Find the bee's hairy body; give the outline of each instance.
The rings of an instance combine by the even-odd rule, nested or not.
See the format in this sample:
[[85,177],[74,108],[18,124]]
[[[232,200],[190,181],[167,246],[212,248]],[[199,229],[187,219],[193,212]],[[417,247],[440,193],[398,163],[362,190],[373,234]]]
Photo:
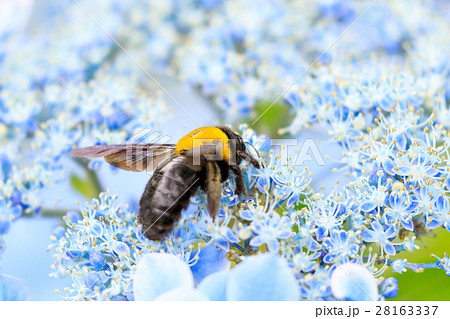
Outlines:
[[185,157],[177,157],[167,164],[162,168],[157,170],[147,184],[143,194],[140,200],[140,208],[138,217],[138,221],[142,226],[142,230],[149,239],[159,239],[172,230],[174,224],[181,216],[181,211],[189,206],[190,197],[195,194],[199,186],[200,172],[195,171],[186,161]]
[[[241,137],[227,127],[203,127],[195,130],[184,137],[177,143],[175,152],[178,156],[160,169],[156,170],[152,177],[149,181],[141,198],[138,220],[142,225],[142,231],[150,240],[159,240],[172,230],[175,223],[181,216],[182,210],[188,207],[191,198],[200,186],[207,194],[209,214],[214,218],[220,209],[221,184],[228,179],[230,168],[236,175],[236,191],[238,195],[245,192],[245,186],[242,172],[238,166],[243,158],[237,158],[235,163],[231,163],[229,155],[238,152],[245,152],[245,145]],[[210,161],[203,159],[199,165],[193,165],[192,161],[194,145],[202,145],[202,141],[196,144],[193,139],[221,141],[222,147],[223,160],[215,161]],[[230,140],[236,141],[230,144]]]

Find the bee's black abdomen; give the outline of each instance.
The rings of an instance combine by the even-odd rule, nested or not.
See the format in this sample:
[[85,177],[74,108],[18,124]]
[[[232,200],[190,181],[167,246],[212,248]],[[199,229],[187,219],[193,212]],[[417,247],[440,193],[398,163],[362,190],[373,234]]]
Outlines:
[[159,240],[172,230],[174,224],[181,216],[181,211],[189,206],[190,197],[196,192],[199,185],[199,173],[194,170],[186,161],[185,157],[177,157],[160,169],[157,170],[147,184],[144,192],[140,200],[140,206],[138,218],[138,222],[142,225],[142,232],[151,240]]

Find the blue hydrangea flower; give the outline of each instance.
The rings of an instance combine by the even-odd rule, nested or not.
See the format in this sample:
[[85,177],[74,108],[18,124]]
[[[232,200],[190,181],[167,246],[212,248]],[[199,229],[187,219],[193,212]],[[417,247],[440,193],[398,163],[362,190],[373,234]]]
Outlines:
[[254,220],[251,224],[251,228],[256,235],[253,238],[250,242],[251,247],[252,245],[257,247],[266,244],[269,250],[274,253],[278,252],[280,248],[279,240],[284,240],[288,239],[293,235],[292,230],[292,221],[289,217],[285,216],[281,217],[281,216],[274,212],[273,214],[266,214],[263,218]]
[[347,263],[342,265],[338,265],[333,272],[331,278],[331,288],[334,296],[339,299],[343,299],[353,301],[374,301],[378,300],[378,289],[376,280],[371,272],[363,266],[353,263]]
[[299,300],[299,289],[296,283],[295,277],[285,260],[278,256],[273,254],[263,254],[263,255],[252,257],[244,261],[231,271],[228,279],[227,290],[227,300],[258,300],[262,301],[269,300]]
[[401,274],[402,273],[406,271],[407,271],[405,265],[407,261],[406,259],[396,259],[392,264],[392,269],[393,271]]
[[302,300],[321,300],[319,301],[330,300],[332,297],[332,293],[330,285],[330,277],[327,269],[323,268],[319,268],[313,272],[315,274],[308,274],[303,278],[301,280],[300,288],[301,296]]
[[445,252],[443,257],[444,258],[442,258],[435,256],[437,259],[436,263],[438,267],[444,270],[449,277],[450,275],[450,258]]
[[342,221],[345,216],[343,216],[343,205],[335,204],[330,201],[326,200],[317,201],[310,205],[313,218],[315,225],[317,225],[316,232],[316,237],[318,241],[322,241],[326,236],[334,230],[340,228]]
[[331,234],[331,236],[327,238],[323,242],[327,250],[327,255],[323,257],[323,261],[327,263],[344,263],[357,256],[359,249],[359,244],[360,242],[357,237],[352,231],[348,232],[344,230],[334,230]]
[[386,208],[383,216],[385,224],[393,223],[394,224],[401,223],[405,229],[412,231],[414,230],[413,220],[416,215],[416,207],[419,205],[415,197],[408,196],[408,194],[404,193],[394,193],[389,196],[389,200],[390,208]]
[[379,222],[375,220],[371,224],[373,230],[367,229],[363,229],[361,233],[362,239],[367,242],[374,242],[380,245],[382,249],[382,253],[384,252],[389,255],[395,255],[396,251],[394,246],[391,242],[391,239],[395,238],[398,232],[398,230],[395,226],[391,225],[383,227]]
[[424,217],[427,227],[427,228],[432,229],[436,228],[440,226],[444,226],[450,232],[450,215],[447,213],[450,211],[450,207],[448,198],[443,196],[439,196],[433,204],[433,208],[434,208],[430,214],[426,214]]
[[316,251],[311,253],[307,252],[300,252],[293,256],[293,262],[297,269],[303,273],[307,273],[312,271],[316,268],[317,264],[316,258],[320,257],[321,253],[320,251]]
[[164,293],[176,288],[192,288],[194,284],[194,279],[188,265],[175,256],[167,254],[149,254],[144,256],[138,264],[134,278],[133,285],[134,296],[135,300],[154,300]]

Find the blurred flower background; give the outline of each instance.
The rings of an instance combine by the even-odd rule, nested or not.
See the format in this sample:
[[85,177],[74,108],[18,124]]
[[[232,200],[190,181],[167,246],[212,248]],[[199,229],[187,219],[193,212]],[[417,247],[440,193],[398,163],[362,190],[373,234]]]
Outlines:
[[[345,0],[258,1],[182,0],[164,1],[0,0],[0,299],[69,300],[266,300],[272,298],[282,300],[450,300],[450,267],[450,224],[449,99],[450,5],[444,0],[349,1]],[[148,129],[174,142],[196,127],[228,123],[253,145],[267,166],[258,170],[244,166],[248,195],[238,198],[234,193],[234,178],[223,184],[222,210],[214,222],[207,213],[205,194],[199,190],[172,233],[160,243],[146,240],[135,220],[139,198],[150,175],[119,171],[100,160],[75,160],[67,155],[71,149],[96,144],[115,144],[138,138]],[[324,162],[298,159],[305,138],[313,138]],[[299,142],[287,152],[273,145],[289,137]]]

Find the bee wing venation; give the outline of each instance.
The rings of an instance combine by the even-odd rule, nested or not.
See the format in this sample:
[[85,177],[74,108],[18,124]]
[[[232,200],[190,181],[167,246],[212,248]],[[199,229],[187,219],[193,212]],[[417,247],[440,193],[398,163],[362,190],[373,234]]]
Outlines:
[[85,148],[74,149],[69,152],[69,155],[76,157],[82,157],[95,158],[102,157],[116,153],[122,151],[126,145],[93,145],[95,146],[83,147]]
[[72,150],[69,154],[76,157],[104,157],[105,161],[114,166],[121,169],[131,171],[153,171],[169,162],[175,155],[175,145],[171,144],[123,144],[119,145],[97,145],[79,149]]
[[110,164],[121,169],[131,171],[153,171],[161,167],[171,160],[175,155],[174,149],[156,149],[154,150],[141,152],[141,151],[132,152],[127,154],[127,152],[123,151],[106,156],[104,159]]

